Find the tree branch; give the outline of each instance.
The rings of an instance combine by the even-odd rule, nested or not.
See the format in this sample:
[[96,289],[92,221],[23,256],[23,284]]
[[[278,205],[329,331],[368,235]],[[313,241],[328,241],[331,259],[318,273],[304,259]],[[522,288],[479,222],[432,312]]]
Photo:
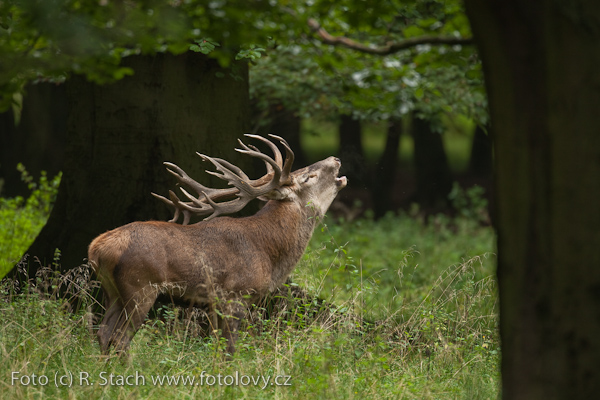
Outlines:
[[333,36],[326,31],[317,21],[312,18],[308,20],[308,24],[312,31],[317,33],[323,43],[332,45],[341,46],[354,50],[370,54],[381,55],[388,55],[419,45],[427,44],[436,45],[473,45],[473,38],[463,38],[436,36],[424,36],[407,39],[397,42],[391,42],[384,46],[377,47],[373,47],[362,44],[344,36]]

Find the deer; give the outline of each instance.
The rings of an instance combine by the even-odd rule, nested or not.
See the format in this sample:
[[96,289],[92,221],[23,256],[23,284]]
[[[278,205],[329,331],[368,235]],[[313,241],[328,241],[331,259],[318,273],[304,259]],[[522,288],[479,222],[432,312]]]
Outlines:
[[[197,153],[202,160],[210,162],[217,171],[205,171],[227,182],[229,186],[223,189],[207,187],[194,180],[174,163],[164,162],[168,171],[178,180],[185,202],[170,190],[168,199],[156,193],[151,194],[175,210],[170,221],[137,221],[103,233],[92,241],[88,249],[88,261],[102,287],[105,312],[97,333],[102,354],[108,356],[112,346],[117,354],[126,354],[133,338],[160,294],[165,294],[191,305],[207,307],[215,332],[219,332],[225,340],[227,353],[233,355],[239,327],[248,306],[284,284],[305,251],[318,221],[322,218],[337,195],[348,183],[346,176],[338,177],[342,161],[333,156],[292,172],[294,153],[286,141],[277,135],[268,135],[286,149],[285,162],[277,144],[259,135],[245,134],[249,138],[262,142],[274,153],[272,158],[253,145],[246,145],[238,138],[241,147],[234,150],[265,162],[267,173],[259,179],[251,180],[240,168],[225,160]],[[253,198],[267,202],[255,215],[234,218],[226,215],[241,211]],[[190,225],[191,217],[205,218]],[[197,195],[191,194],[180,185],[195,191]],[[182,224],[176,223],[183,217]]]

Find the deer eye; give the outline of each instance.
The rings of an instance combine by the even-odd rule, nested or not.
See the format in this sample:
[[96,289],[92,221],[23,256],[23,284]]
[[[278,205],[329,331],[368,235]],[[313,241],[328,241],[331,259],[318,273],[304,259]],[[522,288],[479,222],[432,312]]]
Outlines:
[[309,174],[308,177],[307,175],[303,182],[304,183],[308,182],[311,178],[314,178],[318,175],[314,173],[313,174]]

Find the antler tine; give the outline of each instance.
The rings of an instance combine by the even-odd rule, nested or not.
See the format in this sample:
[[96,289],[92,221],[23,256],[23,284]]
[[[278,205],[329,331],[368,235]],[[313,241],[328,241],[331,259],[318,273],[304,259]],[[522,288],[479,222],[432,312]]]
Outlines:
[[[214,158],[212,159],[216,161],[230,170],[236,175],[241,178],[249,181],[251,180],[240,168],[224,159],[218,158]],[[197,152],[196,154],[200,156],[201,158],[205,157],[203,155]]]
[[151,193],[152,195],[166,204],[174,208],[174,217],[167,222],[177,222],[177,221],[181,212],[184,216],[183,226],[188,224],[190,217],[189,211],[180,206],[184,205],[183,204],[172,191],[169,191],[170,197],[173,200],[170,200],[162,196],[155,193]]
[[[168,222],[175,222],[179,219],[179,215],[183,214],[183,226],[188,224],[192,214],[203,216],[208,215],[213,212],[212,207],[207,203],[200,201],[204,193],[216,199],[220,199],[230,197],[235,195],[240,191],[236,188],[218,189],[209,188],[203,185],[194,180],[175,164],[168,162],[162,163],[167,166],[167,171],[177,178],[180,183],[190,187],[200,194],[197,199],[182,188],[180,188],[184,195],[189,198],[191,202],[182,202],[173,191],[169,191],[170,200],[162,196],[152,193],[157,198],[175,209],[174,217]],[[241,170],[229,163],[230,166]]]
[[[277,148],[275,155],[276,160],[274,160],[270,157],[266,155],[258,150],[254,150],[248,146],[244,144],[241,140],[238,140],[243,149],[234,149],[238,152],[262,159],[266,163],[270,164],[273,170],[273,176],[272,181],[280,182],[281,173],[281,155]],[[259,136],[255,135],[246,134],[246,136],[254,137],[258,137],[265,142],[265,139]],[[273,143],[269,142],[271,146],[275,146]],[[276,161],[279,160],[279,163]]]
[[[273,174],[274,172],[274,170],[270,163],[266,162],[264,162],[267,170],[267,176]],[[260,152],[260,151],[256,146],[252,145],[249,144],[248,147],[255,151]],[[276,162],[278,161],[276,160],[275,160]]]
[[283,144],[286,149],[286,163],[283,167],[285,172],[287,170],[287,178],[282,181],[282,158],[281,153],[275,144],[267,139],[257,135],[247,134],[244,136],[260,140],[269,146],[269,148],[273,151],[275,159],[271,158],[260,151],[256,146],[244,144],[241,140],[237,140],[242,148],[234,150],[261,159],[265,162],[268,171],[266,175],[259,179],[252,181],[248,181],[247,177],[239,168],[228,162],[222,162],[222,160],[201,155],[202,158],[211,162],[220,173],[209,171],[206,172],[225,180],[231,185],[235,186],[239,191],[237,194],[238,198],[227,202],[220,203],[216,203],[214,197],[205,194],[206,200],[216,211],[205,220],[213,218],[218,215],[235,212],[243,208],[248,202],[257,197],[263,195],[289,181],[289,172],[294,155],[286,141],[279,137],[275,137]]
[[[155,193],[151,193],[152,195],[166,204],[174,208],[175,212],[174,217],[167,222],[177,222],[181,213],[184,217],[183,225],[187,225],[192,214],[201,215],[209,215],[213,210],[207,203],[203,203],[196,199],[190,194],[182,188],[180,188],[185,195],[193,201],[191,202],[182,202],[173,191],[169,191],[170,200],[162,196]],[[194,207],[191,205],[196,205],[199,207]]]
[[194,180],[184,171],[174,163],[167,162],[163,162],[163,165],[167,166],[167,171],[171,174],[176,177],[179,182],[187,185],[195,190],[199,192],[206,188],[201,184]]
[[191,215],[190,210],[188,210],[183,207],[185,204],[181,202],[174,192],[170,190],[169,192],[169,196],[173,205],[175,208],[175,214],[173,219],[168,222],[175,222],[178,220],[180,212],[184,215],[182,224],[186,226],[189,222]]
[[224,214],[228,214],[236,212],[240,210],[249,202],[256,197],[250,196],[247,194],[240,194],[236,199],[225,202],[219,203],[214,202],[210,197],[206,196],[206,201],[209,203],[213,210],[213,213],[208,217],[204,219],[208,221],[213,218]]
[[[271,150],[274,153],[275,159],[276,164],[281,168],[283,165],[283,161],[281,153],[276,145],[269,140],[261,136],[252,134],[245,134],[245,136],[259,140],[266,144]],[[251,147],[257,151],[260,151],[254,146],[249,146]]]
[[286,157],[285,162],[282,168],[282,176],[281,180],[283,184],[290,183],[291,178],[290,177],[292,165],[295,158],[295,156],[291,148],[285,139],[279,136],[273,134],[269,134],[269,136],[278,140],[284,147],[286,151]]
[[[212,158],[205,155],[200,155],[204,159],[210,161],[220,173],[220,174],[216,172],[207,170],[206,173],[210,174],[226,181],[235,188],[228,189],[231,190],[235,190],[239,197],[239,192],[242,191],[249,194],[254,194],[255,190],[250,184],[249,179],[246,174],[242,173],[242,177],[239,176],[224,165],[219,162],[218,159]],[[206,192],[208,196],[207,197],[211,198],[210,193]],[[235,168],[239,170],[236,166]],[[228,163],[226,164],[233,165]]]
[[[175,210],[174,217],[170,220],[167,222],[175,222],[178,220],[180,212],[178,208],[175,205],[175,203],[169,200],[163,196],[152,192],[151,194],[156,198],[168,205],[174,207]],[[172,193],[172,191],[169,192]]]
[[187,192],[184,188],[180,188],[181,192],[189,199],[190,199],[192,204],[197,207],[193,207],[190,203],[180,202],[185,209],[192,211],[198,214],[209,214],[212,210],[209,205],[205,202],[203,202],[200,198],[204,198],[206,196],[206,192],[201,193],[198,199],[191,194]]

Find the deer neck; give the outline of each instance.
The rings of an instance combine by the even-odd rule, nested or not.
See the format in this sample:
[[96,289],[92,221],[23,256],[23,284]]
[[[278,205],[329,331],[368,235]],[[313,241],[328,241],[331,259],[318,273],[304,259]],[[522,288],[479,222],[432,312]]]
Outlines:
[[267,245],[266,249],[271,259],[271,289],[283,284],[304,253],[317,222],[313,210],[309,207],[304,207],[292,201],[280,201],[270,200],[253,218],[258,230],[256,234],[262,237],[261,239]]
[[303,253],[312,235],[318,219],[310,207],[304,207],[292,201],[282,201],[270,200],[254,217],[261,230],[265,230],[264,234],[271,238],[271,243],[282,250],[290,251],[296,247],[300,247]]

